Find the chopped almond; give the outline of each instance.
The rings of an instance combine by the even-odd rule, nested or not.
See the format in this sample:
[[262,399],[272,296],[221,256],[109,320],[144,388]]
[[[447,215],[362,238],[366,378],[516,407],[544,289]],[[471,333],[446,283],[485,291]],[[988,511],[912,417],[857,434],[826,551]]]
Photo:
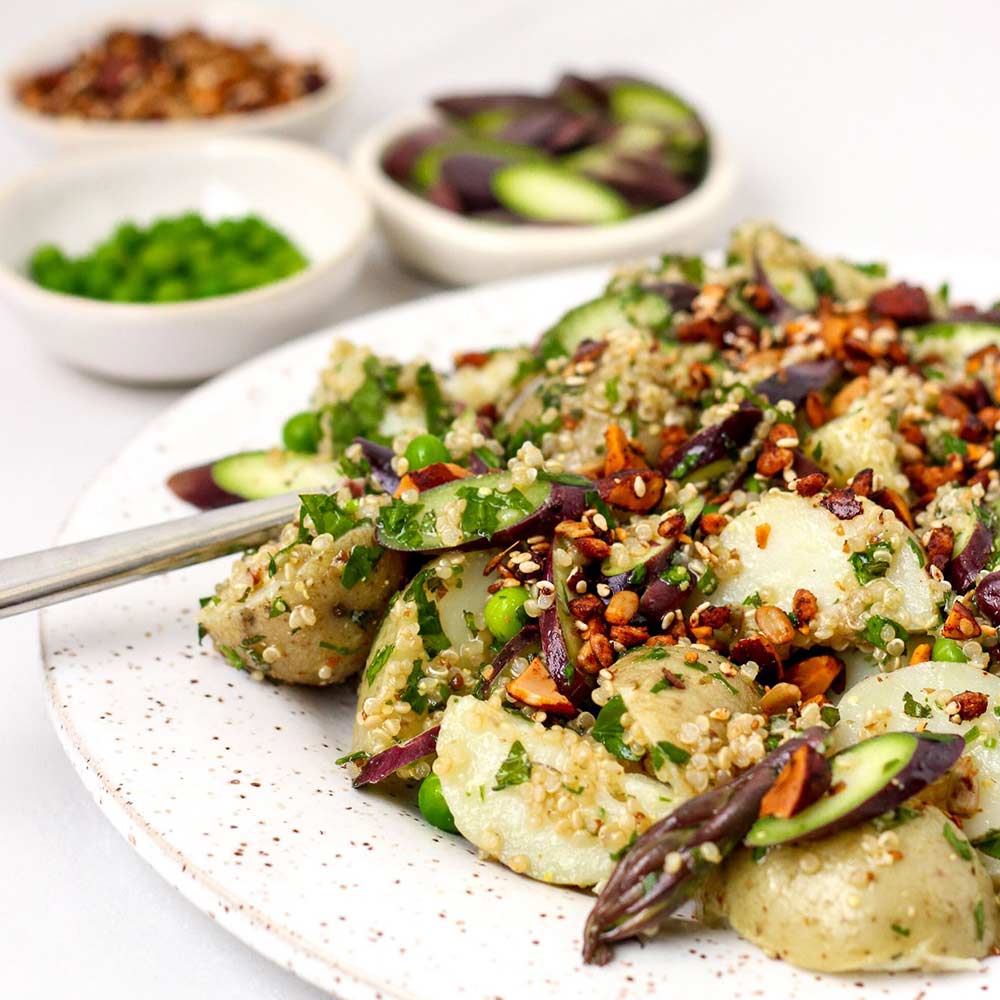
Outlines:
[[605,450],[604,477],[610,476],[624,469],[647,469],[648,465],[640,451],[632,445],[622,429],[616,424],[610,424],[605,431]]
[[915,665],[920,663],[927,662],[931,659],[932,647],[930,643],[922,643],[917,645],[914,649],[910,659],[910,665]]
[[880,506],[893,512],[900,521],[911,531],[915,529],[915,521],[909,506],[903,497],[897,492],[887,488],[883,488],[874,492],[871,496],[872,501]]
[[815,495],[822,491],[829,481],[829,477],[823,471],[816,471],[805,475],[795,480],[795,491],[801,496],[806,497],[810,497]]
[[686,520],[684,515],[678,511],[673,511],[664,515],[657,527],[657,533],[662,537],[668,539],[678,538],[683,532],[686,525]]
[[767,691],[761,699],[760,708],[763,713],[769,717],[783,713],[798,704],[801,699],[801,692],[794,684],[779,682]]
[[765,523],[757,526],[755,530],[756,545],[761,549],[766,549],[768,542],[771,529],[770,524]]
[[783,675],[781,659],[773,643],[764,636],[759,634],[745,637],[738,640],[730,649],[730,660],[737,665],[742,665],[751,661],[755,662],[763,673],[780,680]]
[[970,690],[955,695],[952,700],[957,704],[959,709],[957,714],[962,721],[968,721],[982,716],[988,708],[988,697],[984,693]]
[[848,487],[856,496],[865,497],[870,497],[873,491],[874,481],[874,470],[870,468],[865,468],[858,472],[849,482]]
[[842,388],[834,397],[830,405],[830,412],[833,417],[844,415],[854,402],[866,394],[869,387],[869,381],[867,376],[859,376]]
[[600,598],[591,593],[571,599],[569,603],[569,609],[574,618],[583,621],[587,621],[603,613],[604,605]]
[[935,567],[943,572],[952,558],[955,538],[954,530],[949,526],[945,525],[931,530],[925,544],[928,565]]
[[609,640],[606,636],[599,634],[595,634],[590,639],[591,647],[601,667],[610,667],[614,659],[614,653]]
[[550,713],[570,716],[576,714],[576,709],[572,702],[560,692],[554,680],[544,666],[540,658],[535,656],[522,673],[508,683],[506,689],[511,697],[524,704]]
[[606,558],[611,552],[609,544],[602,539],[595,537],[577,537],[572,539],[574,546],[586,557],[594,560]]
[[775,782],[761,800],[760,816],[774,816],[786,819],[793,817],[822,796],[830,786],[831,776],[829,765],[822,753],[805,744],[794,751],[788,762],[778,775]]
[[755,620],[758,628],[775,645],[790,643],[795,637],[795,630],[789,617],[781,608],[770,605],[764,605],[756,609]]
[[700,521],[700,525],[703,531],[707,535],[719,535],[730,520],[725,515],[717,512],[711,512],[702,515]]
[[844,663],[833,654],[820,654],[809,657],[789,666],[785,673],[786,680],[798,687],[804,700],[811,699],[825,694],[844,669]]
[[628,648],[643,644],[649,639],[649,630],[645,626],[627,625],[612,625],[609,631],[609,638],[613,642]]

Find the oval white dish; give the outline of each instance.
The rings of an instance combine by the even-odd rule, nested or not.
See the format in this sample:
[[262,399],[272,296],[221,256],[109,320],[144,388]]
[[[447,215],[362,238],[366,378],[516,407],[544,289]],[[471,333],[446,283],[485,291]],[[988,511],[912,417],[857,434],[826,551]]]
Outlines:
[[[17,134],[39,146],[56,147],[171,140],[186,136],[261,134],[315,141],[326,131],[340,102],[350,90],[354,74],[354,55],[337,34],[324,23],[303,18],[278,6],[266,7],[240,0],[178,0],[167,4],[161,1],[134,4],[112,16],[107,13],[62,27],[47,25],[44,40],[26,49],[0,73],[0,114]],[[247,43],[261,39],[267,41],[279,56],[318,60],[330,76],[326,87],[286,105],[252,112],[185,121],[107,122],[44,115],[23,106],[13,92],[14,80],[64,62],[114,26],[140,30],[173,31],[192,26],[228,41]]]
[[709,172],[700,186],[680,201],[607,226],[520,226],[471,220],[439,208],[402,187],[384,172],[379,161],[388,144],[402,133],[439,121],[429,111],[399,114],[369,130],[355,145],[350,158],[351,167],[374,202],[379,221],[393,251],[404,264],[425,275],[451,285],[471,284],[573,265],[619,261],[665,251],[700,252],[721,242],[728,219],[727,214],[735,187],[736,169],[723,143],[713,134]]
[[[195,139],[123,149],[97,149],[63,156],[21,177],[0,194],[0,229],[6,234],[0,252],[0,296],[9,303],[27,332],[42,348],[74,366],[115,379],[152,383],[178,383],[203,379],[281,341],[315,328],[360,268],[371,227],[371,211],[362,191],[347,171],[330,155],[294,142],[258,137]],[[257,213],[296,243],[311,263],[304,271],[275,283],[236,294],[177,303],[138,304],[107,302],[51,292],[35,284],[26,273],[26,264],[36,245],[54,242],[73,255],[86,252],[126,219],[146,224],[159,217],[177,215],[196,210],[209,219]]]
[[[123,835],[173,886],[251,946],[343,1000],[572,996],[587,1000],[693,995],[709,1000],[868,998],[964,1000],[980,997],[992,971],[944,975],[817,976],[771,960],[727,931],[710,931],[683,920],[645,947],[623,945],[609,967],[584,967],[579,960],[580,933],[593,897],[532,882],[479,858],[467,843],[428,827],[412,803],[351,789],[348,775],[332,763],[349,745],[355,695],[350,687],[318,692],[257,684],[197,645],[193,617],[198,595],[209,593],[225,567],[217,562],[47,610],[42,617],[43,650],[52,715],[63,743],[86,784]],[[597,292],[607,277],[603,269],[589,269],[436,297],[369,316],[282,347],[201,388],[159,418],[126,448],[81,498],[62,535],[67,541],[177,515],[183,508],[161,485],[168,472],[222,453],[272,442],[284,416],[302,407],[335,333],[402,356],[420,352],[443,364],[453,349],[467,350],[509,339],[530,340],[566,308]],[[992,273],[985,265],[978,274],[987,290]]]

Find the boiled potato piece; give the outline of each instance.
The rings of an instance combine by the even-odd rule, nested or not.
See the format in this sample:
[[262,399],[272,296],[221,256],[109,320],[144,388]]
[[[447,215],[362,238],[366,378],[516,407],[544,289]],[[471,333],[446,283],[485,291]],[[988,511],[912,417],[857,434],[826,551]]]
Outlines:
[[858,401],[842,416],[833,419],[810,434],[805,443],[806,453],[813,456],[831,476],[836,486],[843,486],[860,471],[869,467],[880,476],[886,487],[902,492],[908,488],[908,481],[901,471],[897,445],[887,409],[873,404],[871,398],[867,396]]
[[[1000,728],[1000,720],[994,712],[1000,705],[1000,678],[969,663],[939,662],[931,661],[870,677],[848,689],[839,702],[840,721],[835,731],[838,745],[847,745],[887,731],[927,729],[934,732],[968,734],[975,729],[962,761],[970,761],[978,793],[970,802],[964,797],[955,805],[968,814],[963,820],[963,827],[973,841],[1000,827]],[[987,699],[983,714],[967,721],[952,722],[946,710],[951,697],[964,692],[981,692]]]
[[705,901],[706,917],[724,917],[740,935],[771,954],[804,968],[827,972],[917,969],[929,971],[974,968],[993,948],[999,918],[991,882],[963,834],[935,807],[922,807],[890,831],[880,831],[868,823],[812,843],[774,847],[759,861],[744,849],[708,885]]
[[[634,754],[643,755],[646,768],[669,787],[675,805],[703,790],[715,780],[715,767],[708,770],[689,767],[691,757],[698,752],[703,736],[711,746],[707,755],[714,759],[722,747],[729,745],[730,733],[737,742],[736,730],[744,728],[749,739],[764,721],[750,716],[758,706],[760,693],[755,683],[717,653],[689,645],[638,647],[622,657],[609,669],[610,679],[601,683],[602,691],[611,698],[620,697],[625,707],[622,739]],[[713,720],[709,714],[721,708],[730,714],[727,719]],[[704,716],[709,731],[701,732],[694,720]],[[763,734],[758,733],[756,742],[763,748]]]
[[[402,580],[406,565],[401,554],[377,546],[372,523],[361,523],[335,538],[327,532],[304,543],[298,543],[298,525],[295,521],[284,528],[278,540],[235,562],[227,580],[217,587],[215,596],[203,606],[198,620],[220,653],[233,665],[289,683],[327,685],[340,682],[356,673],[365,661],[373,635],[390,597]],[[344,573],[352,565],[345,584]]]
[[[732,520],[713,543],[720,562],[714,568],[720,584],[711,597],[715,604],[739,605],[754,594],[763,602],[791,611],[794,592],[801,587],[816,596],[819,612],[810,625],[810,633],[795,640],[800,644],[823,643],[838,646],[854,641],[867,613],[887,617],[909,631],[928,631],[939,622],[938,604],[944,599],[944,588],[924,570],[917,541],[893,513],[861,497],[862,512],[850,520],[841,520],[820,504],[823,497],[805,498],[791,492],[772,490]],[[891,557],[884,575],[863,585],[850,557],[866,551],[880,542],[891,547]]]
[[660,784],[647,776],[629,772],[595,740],[561,727],[546,728],[504,710],[498,703],[467,697],[451,699],[442,719],[434,769],[458,830],[471,842],[518,873],[551,883],[589,887],[609,877],[615,863],[612,856],[672,808]]
[[466,364],[460,365],[444,382],[444,390],[449,398],[461,404],[474,413],[484,406],[501,400],[517,382],[521,367],[533,359],[533,353],[526,348],[496,349],[488,353],[488,358],[482,365]]
[[451,692],[468,692],[490,650],[490,637],[485,625],[483,610],[489,597],[488,588],[494,577],[483,574],[495,550],[449,553],[430,562],[397,595],[375,639],[360,679],[352,750],[376,753],[413,737],[436,723]]

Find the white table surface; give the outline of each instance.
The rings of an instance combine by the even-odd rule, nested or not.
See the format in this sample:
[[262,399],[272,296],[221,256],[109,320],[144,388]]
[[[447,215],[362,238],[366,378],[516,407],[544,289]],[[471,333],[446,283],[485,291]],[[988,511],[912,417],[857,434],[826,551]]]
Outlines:
[[[359,81],[328,144],[342,153],[369,121],[445,89],[496,83],[542,85],[563,68],[640,70],[681,85],[726,134],[742,170],[741,199],[733,219],[770,216],[817,245],[872,256],[884,252],[996,255],[1000,219],[996,49],[1000,8],[985,0],[960,4],[847,0],[821,5],[792,0],[705,2],[670,0],[511,0],[507,2],[299,0],[298,5],[338,26],[359,54]],[[43,700],[35,615],[0,623],[4,679],[0,752],[0,995],[18,1000],[72,996],[75,1000],[305,998],[320,994],[236,941],[162,882],[114,831],[85,792],[55,739]],[[181,393],[105,384],[59,366],[37,352],[8,314],[0,312],[0,524],[0,556],[43,546],[51,540],[77,494],[128,438]],[[0,4],[0,57],[7,59],[57,21],[112,7],[83,0],[51,0],[42,7],[8,0]],[[431,287],[402,273],[375,247],[363,280],[331,316],[331,321],[429,291]],[[31,165],[39,155],[0,132],[0,181]]]

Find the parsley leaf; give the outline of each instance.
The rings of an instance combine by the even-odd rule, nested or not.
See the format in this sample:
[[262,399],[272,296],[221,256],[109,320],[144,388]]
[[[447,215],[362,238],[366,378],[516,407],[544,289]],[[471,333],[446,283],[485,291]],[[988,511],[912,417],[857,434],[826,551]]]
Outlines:
[[620,695],[616,695],[607,702],[600,710],[591,733],[594,739],[601,743],[613,754],[621,759],[631,761],[637,761],[641,759],[641,754],[637,754],[624,742],[624,727],[621,722],[621,717],[626,711],[624,701]]
[[332,496],[325,494],[304,494],[299,497],[301,504],[300,523],[307,514],[312,520],[317,534],[330,534],[336,539],[355,526],[355,519],[340,507]]
[[496,774],[493,790],[498,791],[524,783],[530,780],[532,767],[525,748],[519,740],[512,744],[508,755],[501,765]]
[[365,679],[370,686],[374,681],[393,653],[395,646],[394,644],[389,644],[380,648],[370,660],[366,670]]
[[347,562],[344,566],[341,579],[344,587],[349,590],[353,589],[359,582],[368,579],[383,555],[385,550],[379,545],[372,546],[356,545],[352,550]]
[[973,857],[972,848],[968,842],[957,831],[950,821],[946,821],[943,827],[943,835],[957,855],[963,860],[967,861],[971,861]]
[[905,691],[903,695],[903,710],[906,715],[915,718],[929,718],[932,713],[930,706],[926,704],[917,702],[913,696],[909,691]]
[[666,740],[657,742],[651,749],[651,757],[654,770],[659,770],[668,761],[680,765],[686,764],[690,759],[690,753]]

